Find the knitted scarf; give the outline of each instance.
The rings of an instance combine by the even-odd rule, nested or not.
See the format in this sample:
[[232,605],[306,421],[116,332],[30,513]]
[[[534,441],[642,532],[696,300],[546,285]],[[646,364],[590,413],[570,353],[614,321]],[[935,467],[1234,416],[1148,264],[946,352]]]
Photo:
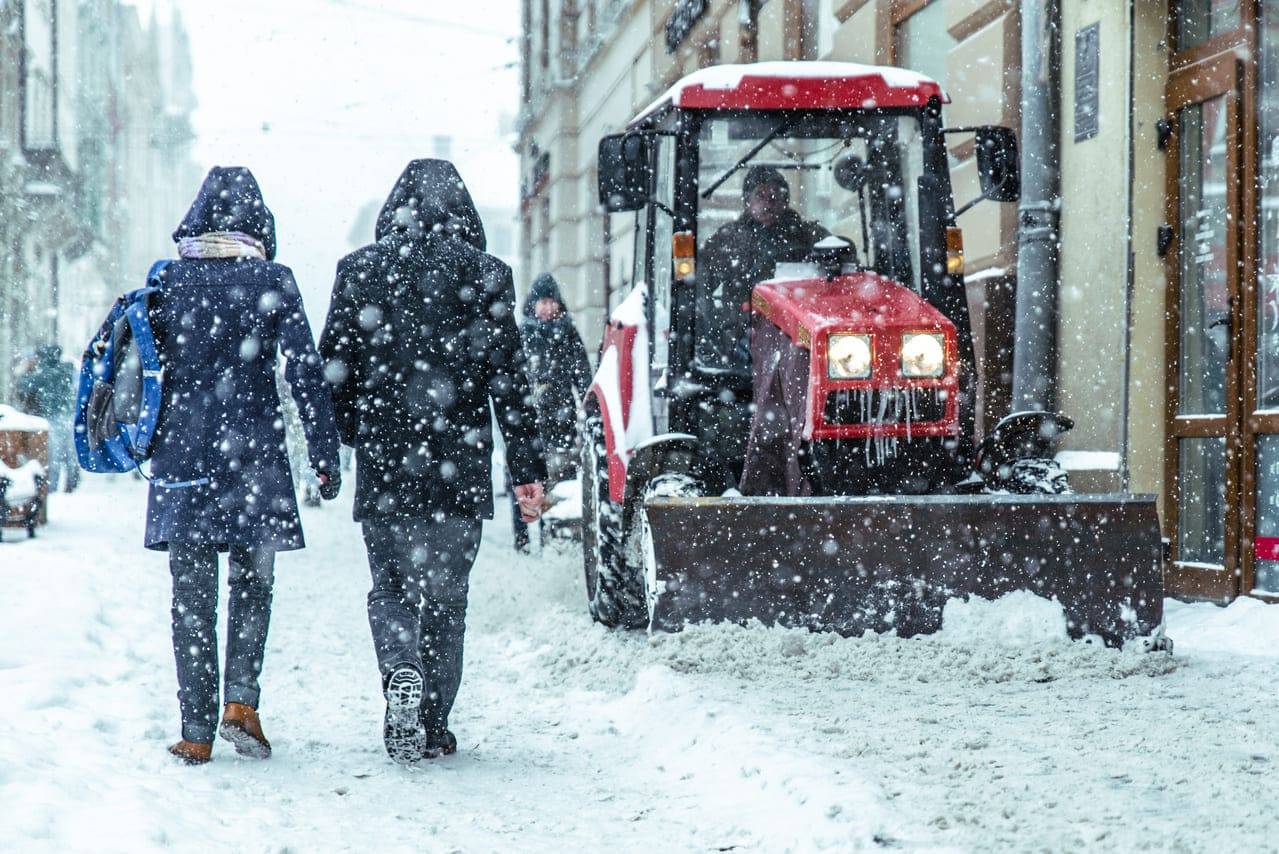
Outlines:
[[185,237],[178,241],[179,256],[184,259],[266,258],[265,248],[262,242],[251,236],[240,232],[211,232],[191,237]]

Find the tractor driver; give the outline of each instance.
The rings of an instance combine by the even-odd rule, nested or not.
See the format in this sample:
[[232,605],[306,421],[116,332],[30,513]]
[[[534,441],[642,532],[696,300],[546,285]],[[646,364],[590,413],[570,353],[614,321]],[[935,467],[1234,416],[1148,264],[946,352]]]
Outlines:
[[704,364],[743,371],[750,370],[749,336],[750,300],[754,285],[774,276],[777,263],[803,261],[816,243],[830,234],[817,222],[805,221],[790,205],[790,187],[782,172],[772,166],[751,167],[743,180],[742,190],[744,210],[737,219],[721,227],[706,243],[701,254],[702,283],[698,293],[699,357]]
[[[700,258],[701,275],[697,301],[697,357],[704,366],[730,370],[744,380],[734,392],[748,390],[751,365],[750,342],[750,298],[755,285],[774,276],[778,262],[803,261],[815,245],[830,233],[818,223],[804,220],[790,205],[790,187],[780,170],[767,166],[754,166],[745,174],[742,190],[744,210],[737,219],[721,227],[704,245]],[[750,395],[724,394],[701,408],[702,434],[717,437],[715,451],[736,482],[740,483],[751,421]]]

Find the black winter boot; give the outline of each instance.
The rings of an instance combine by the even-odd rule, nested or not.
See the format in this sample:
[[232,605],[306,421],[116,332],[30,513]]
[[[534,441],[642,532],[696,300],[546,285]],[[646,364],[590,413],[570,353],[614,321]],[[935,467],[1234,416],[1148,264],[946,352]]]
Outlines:
[[399,764],[412,764],[424,758],[426,734],[420,717],[420,706],[423,694],[423,676],[416,668],[405,666],[396,669],[388,675],[384,692],[387,702],[384,724],[384,743],[389,757]]
[[425,743],[424,757],[430,759],[454,754],[457,750],[457,739],[451,731],[446,729],[435,733],[427,732]]

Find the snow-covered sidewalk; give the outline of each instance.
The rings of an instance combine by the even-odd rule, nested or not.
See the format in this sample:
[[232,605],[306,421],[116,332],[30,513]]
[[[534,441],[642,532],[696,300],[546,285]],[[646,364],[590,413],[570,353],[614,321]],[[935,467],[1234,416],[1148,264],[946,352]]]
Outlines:
[[35,542],[8,538],[0,547],[0,698],[0,848],[7,850],[487,851],[788,849],[1111,850],[1279,850],[1279,608],[1243,600],[1226,609],[1169,603],[1176,656],[1124,653],[1061,641],[1048,604],[959,609],[941,636],[844,640],[796,631],[709,625],[657,637],[603,630],[586,617],[577,556],[514,557],[505,520],[490,524],[472,583],[466,674],[453,722],[462,746],[457,756],[408,770],[388,763],[379,742],[382,701],[364,611],[368,572],[348,498],[303,516],[310,548],[280,558],[261,712],[276,755],[264,763],[241,760],[223,743],[209,767],[178,768],[163,751],[178,731],[165,558],[140,548],[144,490],[132,480],[91,477],[81,493],[52,499],[52,523]]

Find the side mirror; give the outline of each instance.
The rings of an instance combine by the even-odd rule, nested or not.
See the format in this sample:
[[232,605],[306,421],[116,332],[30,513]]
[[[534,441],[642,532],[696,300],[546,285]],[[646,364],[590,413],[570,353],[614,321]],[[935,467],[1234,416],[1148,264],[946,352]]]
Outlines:
[[1019,154],[1016,136],[1010,128],[995,126],[983,126],[975,129],[976,155],[982,198],[999,202],[1017,201],[1020,196]]
[[859,192],[869,180],[871,174],[869,165],[859,156],[855,154],[849,154],[836,162],[833,168],[833,176],[836,183],[842,188],[850,192]]
[[652,182],[652,137],[643,134],[629,133],[607,136],[600,140],[598,151],[598,177],[600,202],[608,212],[612,213],[638,210],[644,207],[650,199]]

